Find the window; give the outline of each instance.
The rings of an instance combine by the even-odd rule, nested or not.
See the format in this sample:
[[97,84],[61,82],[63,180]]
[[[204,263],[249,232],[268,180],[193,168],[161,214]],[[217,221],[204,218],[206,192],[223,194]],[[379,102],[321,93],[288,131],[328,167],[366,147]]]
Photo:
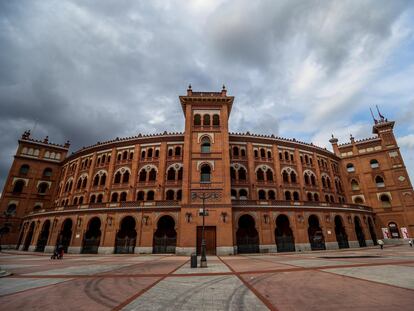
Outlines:
[[82,181],[82,188],[86,188],[87,184],[87,177],[85,177]]
[[146,181],[147,173],[145,169],[142,169],[139,175],[139,182],[144,182]]
[[132,151],[129,155],[129,160],[133,160],[134,153]]
[[357,204],[363,204],[364,202],[363,198],[358,196],[359,197],[355,197],[354,199],[354,203]]
[[292,171],[290,175],[291,183],[296,183],[297,182],[296,175],[296,174]]
[[168,152],[168,157],[172,157],[173,155],[173,149],[169,149]]
[[313,199],[312,193],[308,192],[307,195],[307,197],[308,201],[312,201]]
[[111,202],[113,202],[113,203],[118,201],[118,193],[113,193],[111,197]]
[[305,173],[304,178],[305,184],[308,185],[310,184],[310,182],[308,174]]
[[198,114],[197,113],[194,117],[194,125],[197,126],[201,126],[201,116]]
[[99,184],[99,175],[95,175],[93,182],[93,186],[98,186]]
[[288,183],[289,181],[289,176],[287,172],[288,171],[283,171],[282,175],[283,179],[283,182]]
[[233,147],[233,156],[237,157],[238,155],[239,157],[239,148],[237,147]]
[[273,173],[269,168],[266,172],[266,177],[267,181],[273,181]]
[[266,198],[266,192],[263,190],[259,190],[258,192],[258,196],[259,200],[265,200]]
[[175,170],[172,166],[171,169],[170,167],[167,173],[167,180],[171,181],[175,180]]
[[380,176],[376,176],[375,180],[376,186],[380,188],[381,187],[385,187],[384,179]]
[[239,180],[246,180],[246,171],[242,166],[238,171],[238,176]]
[[16,208],[17,208],[16,204],[10,204],[7,208],[6,212],[7,216],[11,216],[15,214],[16,212]]
[[236,171],[232,166],[230,169],[231,180],[236,180]]
[[154,181],[156,180],[157,170],[156,172],[155,168],[152,168],[149,173],[149,177],[148,180],[150,181]]
[[101,177],[100,182],[101,187],[103,185],[105,185],[106,181],[106,174],[103,174]]
[[180,156],[181,154],[181,147],[176,147],[175,150],[175,156]]
[[316,192],[314,195],[314,201],[318,202],[319,200],[319,196]]
[[294,201],[299,201],[300,200],[299,193],[295,191],[293,194],[293,197]]
[[146,156],[146,152],[144,149],[141,153],[141,157],[143,160]]
[[183,168],[181,167],[178,171],[178,178],[176,179],[181,180],[183,179]]
[[209,153],[210,151],[210,147],[211,147],[210,143],[210,139],[207,137],[203,137],[201,141],[201,152],[204,153]]
[[390,197],[386,194],[382,194],[380,197],[380,200],[382,204],[382,207],[391,207],[391,201]]
[[94,195],[93,194],[90,198],[90,203],[95,203],[96,199],[96,196]]
[[115,184],[119,184],[121,181],[121,173],[118,171],[115,175],[114,182]]
[[275,191],[271,190],[269,191],[268,192],[268,199],[271,200],[275,200],[276,198]]
[[360,190],[360,189],[359,185],[357,181],[353,179],[351,182],[351,189],[354,191]]
[[260,168],[259,168],[256,173],[257,179],[259,181],[264,181],[264,173],[262,169]]
[[158,158],[159,156],[159,149],[156,149],[155,152],[155,157]]
[[213,126],[219,126],[220,124],[219,115],[215,114],[214,116],[213,114]]
[[103,199],[103,195],[101,194],[99,194],[97,198],[97,203],[102,203]]
[[52,169],[50,168],[45,168],[43,172],[43,177],[51,177],[52,175]]
[[241,156],[244,157],[246,156],[246,150],[245,149],[241,149]]
[[237,191],[235,189],[231,189],[231,199],[234,200],[237,198]]
[[19,172],[20,175],[27,175],[29,171],[30,168],[29,165],[25,164],[21,166]]
[[370,162],[371,169],[372,168],[377,168],[379,167],[379,163],[376,159],[372,159]]
[[124,175],[123,173],[123,177],[122,181],[123,183],[127,183],[129,182],[129,178],[130,174],[129,171],[125,171]]
[[25,187],[25,182],[22,180],[17,180],[14,185],[13,189],[13,193],[18,194],[18,193],[22,193],[23,189],[24,185]]
[[128,158],[128,151],[124,151],[123,154],[122,158],[123,160],[127,160]]
[[248,193],[247,192],[245,189],[241,189],[239,192],[239,199],[242,200],[246,200],[247,198]]
[[143,201],[144,199],[145,194],[144,191],[139,191],[137,194],[137,201]]
[[286,191],[285,194],[285,200],[286,200],[290,201],[291,199],[291,193],[288,191]]
[[254,150],[254,157],[256,158],[260,157],[259,156],[258,150]]
[[151,147],[149,150],[148,148],[148,152],[147,156],[148,158],[152,158],[153,156],[153,150]]
[[177,193],[176,198],[177,200],[181,200],[182,198],[182,190],[178,190]]
[[266,154],[264,149],[262,147],[260,150],[260,156],[263,158],[265,158]]
[[48,184],[44,182],[42,183],[40,183],[38,187],[38,193],[41,194],[45,194],[48,188]]
[[352,163],[348,163],[346,166],[347,172],[355,172],[355,168],[353,164]]
[[126,192],[122,192],[120,196],[120,202],[125,202],[127,198],[127,193]]
[[201,168],[201,182],[210,182],[211,180],[211,167],[207,164],[203,164]]
[[203,116],[203,126],[210,126],[210,115],[207,114]]
[[272,158],[272,154],[271,151],[267,151],[267,155],[268,159],[271,159]]
[[174,200],[174,191],[172,190],[168,190],[166,193],[166,200]]
[[150,190],[147,194],[147,200],[150,201],[154,200],[155,193],[153,192],[155,191]]

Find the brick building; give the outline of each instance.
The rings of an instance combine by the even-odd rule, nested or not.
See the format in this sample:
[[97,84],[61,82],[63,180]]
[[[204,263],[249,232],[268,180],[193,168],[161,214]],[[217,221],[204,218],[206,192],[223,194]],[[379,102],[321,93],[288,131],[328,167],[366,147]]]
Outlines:
[[209,254],[230,254],[248,252],[276,252],[361,247],[374,244],[378,238],[385,238],[387,242],[398,241],[405,237],[414,235],[414,209],[413,190],[393,132],[394,124],[381,116],[372,127],[376,137],[358,141],[351,137],[351,143],[338,145],[338,140],[332,137],[333,153],[317,146],[295,140],[263,135],[228,133],[228,121],[234,99],[224,89],[220,92],[195,92],[189,87],[187,95],[179,97],[185,118],[185,133],[167,133],[152,135],[141,135],[99,143],[82,149],[68,156],[69,144],[57,145],[32,139],[27,131],[22,136],[0,200],[1,226],[11,228],[1,241],[3,247],[11,247],[29,251],[50,252],[60,243],[69,253],[168,253],[187,254],[200,250],[202,217],[200,211],[202,204],[201,196],[208,196],[205,203],[208,214],[205,218],[207,250]]

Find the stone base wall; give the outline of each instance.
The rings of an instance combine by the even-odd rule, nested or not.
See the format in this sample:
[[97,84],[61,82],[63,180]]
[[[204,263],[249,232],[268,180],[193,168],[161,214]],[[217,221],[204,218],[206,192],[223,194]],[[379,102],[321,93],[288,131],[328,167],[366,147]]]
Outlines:
[[115,250],[115,247],[99,247],[98,250],[98,254],[113,254]]
[[80,254],[81,252],[81,247],[77,247],[71,246],[73,247],[68,247],[68,253],[71,254]]
[[153,248],[151,247],[135,247],[134,252],[136,254],[152,254]]

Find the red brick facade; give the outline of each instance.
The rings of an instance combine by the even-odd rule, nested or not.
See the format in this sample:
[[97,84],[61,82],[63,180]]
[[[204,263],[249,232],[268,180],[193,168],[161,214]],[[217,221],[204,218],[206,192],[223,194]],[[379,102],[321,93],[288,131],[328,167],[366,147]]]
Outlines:
[[389,242],[403,238],[405,227],[409,236],[414,235],[414,207],[413,190],[393,133],[393,122],[382,119],[374,124],[375,138],[338,145],[338,140],[332,137],[333,153],[312,144],[270,136],[228,133],[228,121],[234,98],[227,95],[225,88],[220,92],[193,92],[191,86],[180,100],[185,118],[185,133],[167,133],[118,139],[84,148],[67,157],[69,143],[62,146],[32,139],[27,131],[22,137],[7,179],[0,204],[3,224],[11,229],[2,239],[2,245],[27,250],[51,252],[59,243],[70,252],[98,253],[154,253],[174,252],[178,254],[188,254],[194,252],[200,243],[202,195],[209,196],[205,201],[208,214],[205,218],[207,247],[208,253],[227,254],[247,252],[274,252],[370,246],[388,230]]

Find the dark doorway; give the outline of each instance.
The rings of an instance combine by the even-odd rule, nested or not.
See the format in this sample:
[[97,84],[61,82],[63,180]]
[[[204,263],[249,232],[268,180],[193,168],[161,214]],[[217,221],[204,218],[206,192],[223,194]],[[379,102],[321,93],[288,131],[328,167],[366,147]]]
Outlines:
[[26,251],[28,250],[33,237],[34,230],[34,226],[35,226],[34,222],[32,222],[29,228],[29,230],[26,236],[25,242],[24,245],[23,250]]
[[258,233],[255,227],[255,222],[252,216],[246,214],[240,217],[238,223],[238,229],[236,233],[237,243],[237,249],[238,253],[259,253],[259,238]]
[[355,230],[356,234],[359,244],[360,247],[365,247],[366,245],[365,236],[362,229],[361,225],[360,220],[359,218],[355,216],[354,220],[355,226]]
[[[205,226],[205,232],[206,250],[206,254],[209,255],[215,255],[216,253],[216,227],[214,226]],[[200,227],[199,225],[197,228],[197,247],[196,251],[197,255],[200,255],[201,253],[202,230],[202,229],[201,225]]]
[[295,247],[294,238],[290,225],[288,217],[282,214],[277,217],[276,222],[275,237],[277,248],[277,252],[293,252],[295,251]]
[[101,222],[99,218],[95,217],[90,220],[88,225],[88,229],[85,234],[83,240],[83,244],[81,253],[86,254],[97,254],[98,252],[99,247],[100,243],[101,233],[100,226],[101,228]]
[[343,225],[342,219],[341,217],[337,215],[334,220],[335,224],[335,232],[338,245],[339,248],[341,249],[345,248],[349,248],[349,244],[348,239],[345,228]]
[[168,216],[162,216],[159,220],[157,224],[157,229],[154,234],[153,241],[153,254],[166,253],[175,253],[176,245],[176,240],[177,236],[175,228],[175,222],[172,217],[167,215]]
[[50,227],[50,222],[51,221],[47,220],[43,223],[42,230],[39,236],[36,247],[35,251],[38,252],[44,252],[44,250],[48,240]]
[[375,228],[373,224],[372,220],[369,216],[368,219],[368,221],[369,229],[371,237],[372,240],[374,245],[375,245],[379,244],[377,242],[377,237],[375,232]]
[[398,226],[395,222],[390,222],[388,225],[389,231],[391,235],[391,238],[400,238],[400,236]]
[[69,252],[68,251],[68,248],[70,244],[72,236],[72,220],[70,219],[66,219],[63,224],[61,232],[59,234],[56,245],[57,247],[60,245],[62,246],[65,253]]
[[308,231],[309,241],[311,245],[311,249],[314,250],[324,250],[326,249],[324,237],[322,230],[320,227],[318,217],[315,215],[311,215],[308,220],[309,228],[308,226]]
[[134,253],[134,250],[136,242],[137,233],[135,229],[136,224],[135,219],[131,216],[127,216],[122,219],[120,229],[116,235],[115,252],[117,254],[127,254]]

